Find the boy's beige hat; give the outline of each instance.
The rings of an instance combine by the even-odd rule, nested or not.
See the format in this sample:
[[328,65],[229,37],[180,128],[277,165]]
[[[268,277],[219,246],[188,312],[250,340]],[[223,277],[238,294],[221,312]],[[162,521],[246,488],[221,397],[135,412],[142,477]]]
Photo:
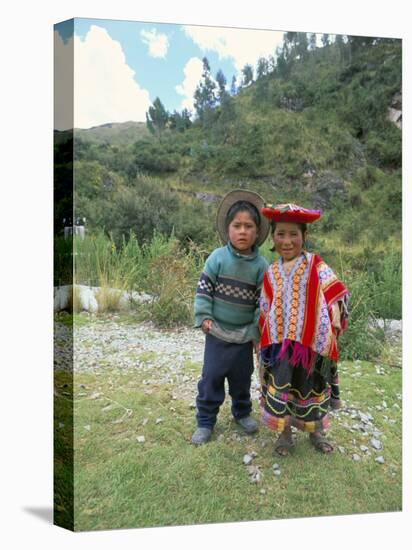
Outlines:
[[228,240],[228,236],[226,228],[226,217],[232,205],[239,201],[247,201],[254,205],[259,213],[261,224],[258,231],[258,235],[255,245],[260,246],[265,241],[268,235],[270,227],[270,221],[262,215],[261,210],[265,204],[264,199],[258,194],[251,191],[239,189],[235,189],[226,194],[223,198],[217,210],[217,229],[221,239],[226,244]]

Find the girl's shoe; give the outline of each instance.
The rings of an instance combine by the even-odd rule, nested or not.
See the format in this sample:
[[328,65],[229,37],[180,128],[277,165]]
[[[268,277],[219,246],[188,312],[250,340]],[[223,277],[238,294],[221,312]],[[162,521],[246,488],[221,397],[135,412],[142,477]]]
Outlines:
[[330,442],[319,432],[314,432],[309,434],[310,441],[315,448],[315,449],[324,454],[330,454],[334,449]]
[[294,443],[292,439],[292,433],[289,431],[283,431],[279,436],[276,442],[275,441],[274,451],[278,456],[285,457],[289,455],[290,451],[294,446]]

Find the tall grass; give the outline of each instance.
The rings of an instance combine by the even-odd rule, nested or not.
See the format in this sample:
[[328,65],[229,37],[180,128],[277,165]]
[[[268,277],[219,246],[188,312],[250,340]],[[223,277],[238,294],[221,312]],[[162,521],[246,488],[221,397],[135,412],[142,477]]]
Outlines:
[[122,246],[117,247],[111,235],[108,236],[101,230],[97,234],[88,236],[84,240],[75,237],[74,241],[75,267],[75,284],[85,284],[91,286],[110,287],[123,290],[130,290],[138,287],[142,269],[142,250],[132,232],[127,240],[123,237]]
[[[191,242],[185,249],[173,235],[167,236],[156,232],[151,241],[140,245],[132,231],[127,238],[123,237],[122,245],[117,247],[113,238],[102,231],[83,240],[74,237],[75,283],[99,287],[97,298],[100,311],[108,311],[117,309],[122,291],[135,291],[149,293],[154,298],[140,310],[145,317],[162,326],[181,324],[191,325],[193,319],[192,312],[196,283],[208,251]],[[385,342],[385,334],[374,322],[377,318],[390,319],[401,318],[401,262],[400,253],[395,251],[376,263],[374,271],[354,269],[347,260],[350,252],[346,249],[340,254],[338,249],[334,251],[334,270],[349,289],[350,300],[348,328],[341,339],[342,358],[355,358],[372,359],[379,354]],[[275,256],[270,250],[271,244],[268,240],[261,248],[261,253],[271,262]]]
[[402,316],[402,266],[400,254],[396,252],[393,252],[384,256],[379,272],[375,273],[373,277],[374,287],[374,298],[375,306],[380,317],[385,320],[390,319],[400,319]]
[[348,289],[350,294],[349,303],[349,317],[346,330],[340,339],[339,346],[341,358],[372,360],[379,356],[382,350],[384,343],[384,332],[378,328],[375,322],[377,317],[377,311],[374,301],[372,281],[369,275],[364,272],[359,273],[349,270],[345,270],[341,277]]
[[156,232],[151,241],[140,245],[132,231],[126,240],[123,236],[122,246],[117,247],[113,237],[102,231],[83,240],[74,238],[75,268],[75,283],[99,287],[96,297],[99,304],[99,311],[108,311],[115,310],[119,303],[122,291],[135,291],[147,293],[153,296],[152,302],[146,306],[146,312],[151,319],[161,325],[190,324],[192,320],[192,306],[196,283],[206,252],[192,242],[185,251],[173,235],[166,236]]

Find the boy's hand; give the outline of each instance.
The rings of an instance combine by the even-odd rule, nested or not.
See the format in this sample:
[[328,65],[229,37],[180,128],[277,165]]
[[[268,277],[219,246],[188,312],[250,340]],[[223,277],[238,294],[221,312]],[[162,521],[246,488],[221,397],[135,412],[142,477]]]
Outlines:
[[212,326],[212,320],[208,319],[207,319],[202,322],[202,331],[206,334],[209,332]]

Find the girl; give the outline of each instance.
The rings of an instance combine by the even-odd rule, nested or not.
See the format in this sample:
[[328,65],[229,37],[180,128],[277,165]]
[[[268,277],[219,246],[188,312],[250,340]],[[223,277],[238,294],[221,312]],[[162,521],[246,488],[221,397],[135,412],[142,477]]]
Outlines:
[[337,337],[346,326],[348,290],[320,257],[304,250],[307,233],[307,223],[312,223],[320,217],[321,211],[309,210],[293,204],[267,205],[262,210],[263,215],[271,220],[274,249],[280,256],[265,273],[260,303],[259,327],[261,332],[260,355],[263,368],[262,396],[260,401],[263,424],[280,434],[275,445],[275,452],[281,456],[286,456],[293,445],[291,425],[309,433],[310,440],[316,449],[324,453],[330,453],[334,448],[323,435],[328,426],[328,409],[340,407],[337,367]]
[[249,434],[258,430],[258,424],[250,415],[252,408],[250,397],[251,376],[253,371],[253,344],[259,341],[258,319],[259,315],[259,293],[268,263],[259,253],[258,247],[265,241],[269,231],[269,222],[261,216],[260,210],[264,204],[263,199],[255,193],[249,191],[235,190],[226,195],[218,209],[217,222],[218,231],[226,245],[213,251],[207,260],[198,284],[195,301],[195,327],[201,327],[206,335],[203,372],[198,384],[197,407],[197,428],[192,437],[192,444],[199,445],[210,440],[219,409],[225,398],[225,377],[228,381],[229,393],[232,399],[232,413],[237,423]]

